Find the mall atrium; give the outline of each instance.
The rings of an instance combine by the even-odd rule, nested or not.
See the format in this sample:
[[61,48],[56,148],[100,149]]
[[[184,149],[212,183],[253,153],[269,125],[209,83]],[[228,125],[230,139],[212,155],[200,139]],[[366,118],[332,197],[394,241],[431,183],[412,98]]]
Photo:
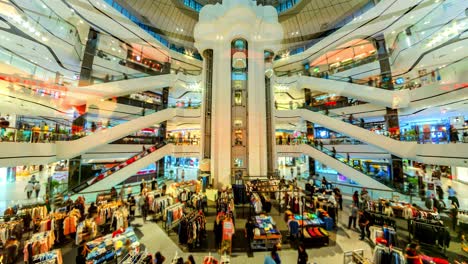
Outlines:
[[0,264],[126,263],[285,264],[370,263],[375,264],[468,263],[468,54],[468,1],[460,0],[0,0]]

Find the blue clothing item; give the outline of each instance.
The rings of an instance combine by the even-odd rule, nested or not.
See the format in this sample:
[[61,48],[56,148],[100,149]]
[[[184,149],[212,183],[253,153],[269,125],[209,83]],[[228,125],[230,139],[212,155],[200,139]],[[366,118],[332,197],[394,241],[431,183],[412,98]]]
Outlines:
[[273,257],[273,261],[274,260],[276,264],[281,264],[281,261],[278,253],[276,252]]
[[269,255],[265,257],[265,259],[264,264],[276,264],[276,263],[271,256],[270,257]]
[[449,188],[448,191],[448,196],[450,197],[454,197],[456,195],[456,191],[452,188]]
[[290,221],[289,224],[290,233],[292,236],[296,236],[299,232],[299,223],[296,221]]

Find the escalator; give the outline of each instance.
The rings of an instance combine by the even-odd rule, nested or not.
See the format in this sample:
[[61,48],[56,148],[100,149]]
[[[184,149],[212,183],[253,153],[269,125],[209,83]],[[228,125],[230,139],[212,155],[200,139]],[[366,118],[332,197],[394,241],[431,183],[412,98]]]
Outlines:
[[300,118],[328,128],[329,129],[358,140],[377,147],[398,157],[412,160],[428,164],[432,164],[452,166],[465,166],[468,162],[468,147],[464,144],[418,144],[418,142],[401,141],[382,135],[377,134],[373,132],[341,120],[341,116],[328,116],[319,112],[315,112],[313,108],[301,109],[286,111],[276,111],[276,117],[285,119],[292,118]]
[[183,89],[188,90],[192,89],[194,85],[198,85],[201,80],[201,76],[190,76],[179,73],[177,74],[165,74],[154,76],[145,76],[132,78],[132,76],[128,75],[128,79],[120,79],[117,81],[111,81],[85,86],[78,87],[71,91],[67,92],[67,96],[70,96],[74,98],[82,98],[85,94],[87,102],[94,101],[98,101],[103,98],[110,98],[128,95],[134,93],[142,92],[150,90],[161,89],[165,87],[172,87],[175,89]]
[[341,156],[337,154],[334,155],[331,151],[325,148],[314,147],[313,145],[301,144],[299,145],[278,145],[277,148],[278,153],[300,153],[312,157],[316,160],[325,165],[335,170],[341,174],[354,181],[357,182],[363,186],[370,188],[383,190],[384,191],[389,191],[393,190],[388,183],[384,184],[382,180],[376,179],[371,176],[365,169],[357,167],[353,167],[346,162],[346,158]]
[[140,152],[126,160],[111,168],[110,168],[96,176],[81,182],[76,186],[69,189],[69,192],[76,194],[84,192],[94,192],[104,190],[108,190],[113,186],[117,185],[138,172],[142,168],[146,167],[164,157],[171,154],[173,145],[171,144],[160,143]]
[[173,118],[180,112],[185,110],[177,109],[166,109],[132,120],[108,129],[99,131],[82,138],[68,142],[60,141],[56,143],[57,159],[67,159],[78,156],[94,148],[114,141],[122,138],[134,132],[151,126]]

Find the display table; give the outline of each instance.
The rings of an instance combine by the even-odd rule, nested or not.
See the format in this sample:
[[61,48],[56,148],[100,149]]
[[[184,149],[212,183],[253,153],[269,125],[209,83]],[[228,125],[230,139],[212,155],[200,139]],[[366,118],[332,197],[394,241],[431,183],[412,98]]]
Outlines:
[[114,234],[109,234],[86,243],[86,246],[90,251],[86,259],[86,264],[102,263],[106,261],[110,261],[121,255],[124,247],[128,239],[132,247],[138,247],[139,245],[138,239],[132,227],[128,227],[123,233],[117,234],[115,231]]
[[260,216],[256,216],[252,218],[253,222],[255,226],[254,231],[254,236],[253,240],[251,244],[252,249],[258,249],[267,250],[273,248],[277,244],[282,242],[282,236],[280,232],[276,227],[275,223],[271,216],[261,215]]

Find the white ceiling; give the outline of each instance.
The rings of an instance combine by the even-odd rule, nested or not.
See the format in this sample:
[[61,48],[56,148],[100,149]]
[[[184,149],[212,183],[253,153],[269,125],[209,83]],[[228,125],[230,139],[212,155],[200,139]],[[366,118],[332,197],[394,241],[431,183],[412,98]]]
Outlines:
[[[367,0],[302,0],[299,4],[280,15],[279,19],[286,34],[285,43],[285,48],[291,46],[296,46],[309,41],[314,38],[314,34],[331,29],[335,23],[344,17],[351,14],[356,10],[368,2]],[[173,41],[184,45],[193,47],[193,29],[198,20],[198,13],[183,5],[183,0],[120,0],[151,22],[152,26],[160,30]],[[275,0],[261,1],[261,3],[274,4],[281,1]],[[220,2],[219,0],[198,1],[202,4]]]

